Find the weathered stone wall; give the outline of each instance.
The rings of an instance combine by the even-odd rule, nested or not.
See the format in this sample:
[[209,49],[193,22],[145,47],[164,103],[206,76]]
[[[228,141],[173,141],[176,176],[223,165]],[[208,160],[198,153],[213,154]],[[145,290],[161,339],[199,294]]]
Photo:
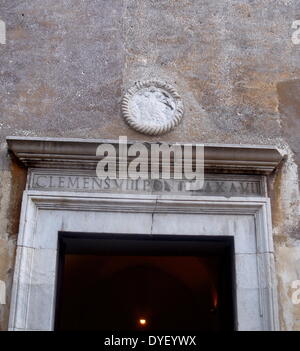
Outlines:
[[[291,37],[295,29],[291,28],[293,21],[300,19],[300,4],[298,0],[66,0],[2,0],[0,6],[0,19],[7,23],[7,43],[0,46],[0,138],[1,142],[0,157],[0,279],[6,281],[9,294],[14,262],[14,247],[17,234],[21,193],[24,186],[24,171],[8,159],[5,139],[6,135],[80,137],[87,138],[116,138],[120,135],[127,135],[129,139],[257,144],[274,144],[289,157],[269,182],[272,199],[274,235],[279,286],[281,328],[300,330],[300,306],[291,303],[291,281],[300,278],[300,204],[298,168],[300,161],[300,45],[293,44]],[[185,116],[181,124],[173,131],[158,138],[144,136],[128,128],[120,115],[120,103],[123,92],[135,81],[149,78],[164,79],[175,86],[185,103]],[[0,329],[7,329],[8,305],[0,306]]]

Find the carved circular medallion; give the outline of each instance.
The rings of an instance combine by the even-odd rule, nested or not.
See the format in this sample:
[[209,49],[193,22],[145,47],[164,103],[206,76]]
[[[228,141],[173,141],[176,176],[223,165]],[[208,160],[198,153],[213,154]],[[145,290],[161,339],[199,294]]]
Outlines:
[[171,85],[157,80],[147,80],[149,81],[136,82],[134,86],[124,95],[122,102],[122,114],[128,124],[134,129],[142,133],[150,135],[158,135],[163,134],[173,129],[179,123],[183,116],[183,104],[179,95]]

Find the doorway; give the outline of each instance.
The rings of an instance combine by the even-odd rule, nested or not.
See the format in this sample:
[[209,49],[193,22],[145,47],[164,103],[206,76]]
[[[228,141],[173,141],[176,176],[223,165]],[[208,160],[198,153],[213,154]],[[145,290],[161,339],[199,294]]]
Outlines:
[[80,233],[60,232],[59,237],[59,262],[58,267],[55,330],[139,331],[213,331],[234,330],[235,320],[234,271],[234,245],[232,237],[215,237],[168,235],[84,234]]

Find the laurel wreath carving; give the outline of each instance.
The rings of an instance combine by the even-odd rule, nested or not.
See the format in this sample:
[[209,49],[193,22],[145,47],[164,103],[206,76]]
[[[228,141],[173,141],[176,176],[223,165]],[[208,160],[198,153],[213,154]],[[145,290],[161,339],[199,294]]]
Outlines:
[[[164,134],[170,131],[177,126],[180,122],[183,116],[184,111],[183,104],[181,97],[171,85],[165,82],[157,80],[147,80],[145,81],[139,81],[134,84],[134,86],[129,89],[123,97],[122,102],[122,113],[123,117],[129,126],[141,133],[154,136]],[[139,123],[133,116],[130,110],[129,102],[136,93],[142,89],[151,87],[152,86],[162,89],[170,94],[174,101],[176,106],[174,114],[172,120],[165,123],[162,122],[161,126],[150,126],[146,124]]]

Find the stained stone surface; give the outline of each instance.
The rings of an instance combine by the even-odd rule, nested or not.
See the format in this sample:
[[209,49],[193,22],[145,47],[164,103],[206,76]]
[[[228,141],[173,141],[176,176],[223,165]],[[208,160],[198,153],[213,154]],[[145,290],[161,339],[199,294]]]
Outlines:
[[[5,141],[6,135],[100,138],[117,139],[121,135],[127,135],[128,139],[154,141],[215,143],[274,144],[288,157],[277,172],[273,174],[268,185],[271,197],[273,230],[275,243],[281,328],[300,330],[300,306],[291,304],[292,281],[300,278],[295,268],[295,262],[300,259],[300,204],[298,168],[300,164],[299,127],[300,45],[294,45],[291,39],[293,34],[292,22],[300,19],[300,4],[299,0],[109,0],[2,0],[0,17],[6,24],[6,45],[0,43],[0,279],[7,283],[8,303],[0,306],[0,329],[7,329],[10,289],[13,271],[21,198],[26,172],[10,161]],[[152,79],[156,77],[168,81],[181,95],[185,105],[185,116],[180,125],[169,133],[156,137],[143,135],[128,127],[121,115],[122,95],[138,80]]]

